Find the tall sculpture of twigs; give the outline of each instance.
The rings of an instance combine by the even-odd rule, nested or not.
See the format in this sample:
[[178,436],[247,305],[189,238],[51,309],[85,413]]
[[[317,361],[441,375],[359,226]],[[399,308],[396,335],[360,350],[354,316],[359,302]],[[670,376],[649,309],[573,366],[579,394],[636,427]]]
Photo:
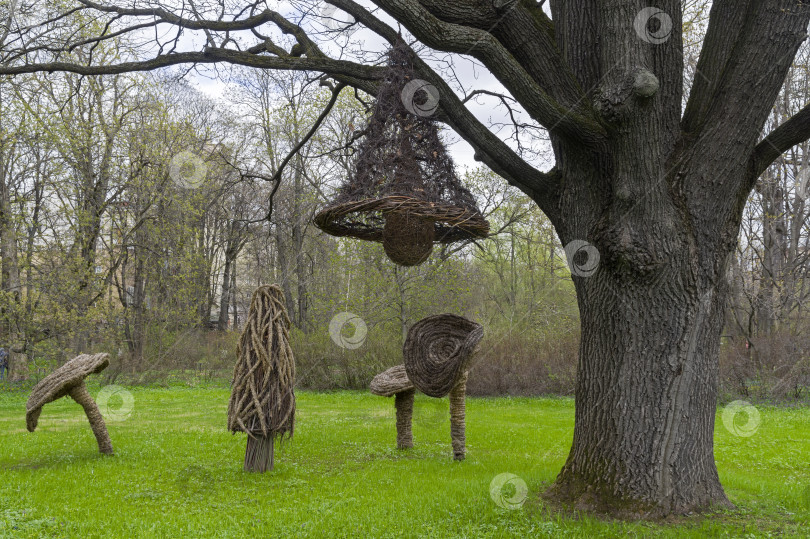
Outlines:
[[233,432],[245,432],[248,436],[244,467],[245,471],[262,472],[273,469],[273,448],[275,438],[292,437],[294,428],[295,404],[294,386],[295,380],[295,363],[289,340],[290,320],[285,308],[282,290],[274,285],[259,287],[253,294],[246,325],[240,339],[237,351],[238,358],[234,373],[232,391],[228,412],[228,428]]

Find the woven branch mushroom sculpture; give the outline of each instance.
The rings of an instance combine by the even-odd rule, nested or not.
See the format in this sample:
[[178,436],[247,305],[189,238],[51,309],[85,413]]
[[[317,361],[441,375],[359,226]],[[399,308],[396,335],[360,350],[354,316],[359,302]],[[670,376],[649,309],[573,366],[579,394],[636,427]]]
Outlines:
[[283,438],[284,434],[293,435],[296,400],[294,394],[295,372],[294,358],[289,339],[290,320],[285,307],[283,293],[280,288],[274,285],[259,287],[253,294],[246,325],[239,342],[237,352],[238,358],[234,373],[232,392],[228,410],[228,429],[233,432],[245,432],[248,436],[244,466],[244,470],[262,473],[273,468],[273,445],[276,437]]
[[412,426],[412,420],[415,392],[415,388],[407,376],[404,365],[397,365],[379,374],[371,381],[370,389],[373,394],[385,397],[395,396],[397,443],[397,449],[407,449],[413,447]]
[[39,382],[32,390],[26,405],[26,415],[27,431],[35,432],[43,406],[65,396],[69,396],[83,407],[97,441],[100,453],[113,455],[113,447],[103,418],[96,403],[88,391],[85,384],[85,378],[91,374],[96,374],[104,370],[109,364],[109,354],[102,353],[93,355],[81,355],[69,361]]
[[455,460],[464,460],[466,452],[465,419],[465,399],[469,365],[483,336],[483,326],[458,315],[444,314],[425,318],[415,324],[410,330],[403,348],[404,364],[393,367],[375,377],[371,383],[371,393],[385,397],[395,396],[397,439],[398,448],[405,449],[413,446],[411,425],[415,392],[416,388],[429,396],[441,398],[449,394],[451,423],[451,440]]
[[436,122],[430,117],[439,101],[438,91],[432,86],[417,78],[411,62],[411,52],[404,42],[400,42],[390,51],[387,76],[377,96],[375,107],[358,148],[348,179],[340,188],[334,201],[316,215],[314,224],[327,233],[338,237],[345,236],[382,243],[386,253],[391,260],[402,266],[414,266],[423,263],[431,254],[434,243],[449,243],[488,237],[489,224],[480,213],[474,198],[457,177],[452,160],[439,136]]

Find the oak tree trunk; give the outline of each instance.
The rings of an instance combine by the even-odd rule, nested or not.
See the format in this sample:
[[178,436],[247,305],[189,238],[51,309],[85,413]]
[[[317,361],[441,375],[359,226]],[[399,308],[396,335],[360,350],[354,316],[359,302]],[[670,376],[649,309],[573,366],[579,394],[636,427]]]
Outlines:
[[700,285],[690,280],[688,268],[668,268],[661,277],[649,282],[628,282],[620,272],[604,266],[589,280],[577,285],[582,321],[582,337],[578,369],[574,438],[569,457],[550,494],[560,500],[574,503],[579,508],[628,517],[654,517],[730,505],[720,483],[712,451],[717,392],[717,355],[724,318],[725,283]]
[[[597,8],[581,0],[553,3],[557,44],[609,133],[604,141],[595,144],[552,130],[558,177],[556,191],[535,194],[535,199],[549,216],[569,256],[581,316],[582,332],[578,364],[574,437],[568,460],[546,497],[586,509],[620,516],[649,518],[730,506],[719,480],[712,450],[718,383],[718,353],[728,289],[728,266],[736,244],[744,203],[762,167],[756,152],[769,152],[778,144],[758,145],[759,134],[781,86],[789,62],[806,34],[808,11],[788,2],[751,3],[750,11],[731,2],[714,2],[712,21],[685,112],[683,108],[683,75],[680,2],[668,1],[659,3],[673,23],[670,36],[651,43],[656,28],[631,26],[647,3],[606,0]],[[727,31],[731,16],[758,22],[754,26]],[[769,68],[754,70],[739,57]],[[757,86],[757,95],[739,90]]]

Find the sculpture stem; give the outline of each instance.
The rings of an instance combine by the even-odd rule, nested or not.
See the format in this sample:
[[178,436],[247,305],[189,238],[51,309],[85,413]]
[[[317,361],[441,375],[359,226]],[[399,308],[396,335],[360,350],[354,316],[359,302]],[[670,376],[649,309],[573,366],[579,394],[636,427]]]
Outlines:
[[398,449],[407,449],[413,447],[412,426],[412,417],[415,393],[415,389],[410,389],[395,394],[396,421],[397,437],[397,445]]
[[257,435],[252,436],[248,435],[244,466],[244,471],[249,472],[253,472],[264,473],[269,470],[273,470],[274,464],[274,436]]
[[465,408],[466,386],[468,375],[469,373],[465,372],[460,376],[458,381],[449,394],[450,406],[451,432],[451,438],[454,456],[454,460],[464,460],[466,451],[465,420]]
[[88,391],[84,383],[81,383],[70,390],[68,394],[73,400],[82,406],[89,421],[94,434],[98,442],[99,450],[102,454],[112,455],[114,453],[111,441],[102,415],[100,412],[96,403]]

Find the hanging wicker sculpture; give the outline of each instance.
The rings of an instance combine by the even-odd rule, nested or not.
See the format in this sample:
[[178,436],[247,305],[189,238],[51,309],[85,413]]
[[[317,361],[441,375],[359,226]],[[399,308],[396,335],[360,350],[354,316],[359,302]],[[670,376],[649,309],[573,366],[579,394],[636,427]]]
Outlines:
[[265,472],[273,469],[273,448],[275,437],[293,436],[296,400],[294,394],[295,372],[294,358],[289,340],[290,321],[284,305],[283,293],[276,285],[259,287],[253,294],[246,324],[237,348],[238,359],[234,372],[232,392],[228,410],[228,429],[233,432],[246,432],[248,436],[244,467],[245,471]]
[[[453,163],[439,136],[437,125],[425,110],[438,103],[434,88],[416,78],[408,47],[401,41],[389,54],[389,69],[376,100],[376,105],[358,148],[352,171],[333,202],[315,216],[315,225],[333,236],[348,236],[369,241],[381,242],[389,258],[399,265],[412,266],[423,263],[429,256],[435,243],[449,243],[487,237],[490,225],[482,216],[472,195],[462,184],[455,172]],[[427,94],[427,102],[418,103],[421,93]]]

